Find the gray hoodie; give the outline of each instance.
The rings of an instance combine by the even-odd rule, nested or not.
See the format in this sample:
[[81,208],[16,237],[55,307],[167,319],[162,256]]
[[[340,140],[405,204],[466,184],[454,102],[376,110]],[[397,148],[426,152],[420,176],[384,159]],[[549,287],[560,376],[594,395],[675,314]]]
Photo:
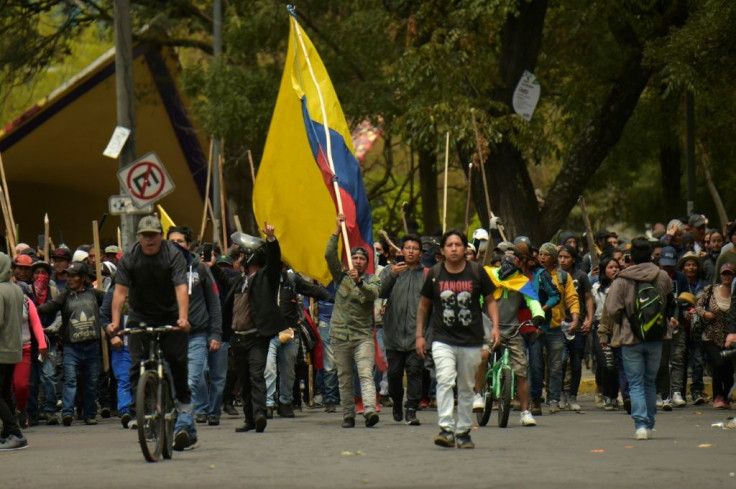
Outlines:
[[22,343],[21,339],[23,319],[23,294],[20,288],[10,281],[12,275],[10,258],[5,253],[0,253],[0,364],[15,364],[22,361]]
[[[642,342],[633,333],[628,319],[633,313],[636,291],[636,282],[654,283],[662,297],[666,299],[665,314],[668,319],[673,316],[675,303],[672,282],[667,273],[652,263],[643,263],[631,266],[621,271],[613,282],[606,297],[604,309],[598,331],[601,343],[607,343],[614,347],[623,346],[631,346]],[[671,327],[664,339],[671,339]]]

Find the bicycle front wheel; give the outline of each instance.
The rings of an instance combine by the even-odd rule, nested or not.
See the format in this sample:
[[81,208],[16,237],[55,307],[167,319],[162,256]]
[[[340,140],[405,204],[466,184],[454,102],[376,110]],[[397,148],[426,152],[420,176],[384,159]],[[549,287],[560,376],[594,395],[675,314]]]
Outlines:
[[158,398],[159,381],[155,371],[146,371],[139,380],[136,395],[136,405],[138,428],[138,436],[141,449],[145,458],[149,462],[157,462],[160,458],[164,441],[164,416]]
[[508,368],[501,369],[500,382],[500,396],[498,400],[498,426],[503,428],[507,427],[509,415],[511,410],[512,384],[512,371]]
[[486,426],[490,418],[492,411],[494,401],[493,392],[492,386],[490,384],[492,376],[487,375],[487,380],[483,384],[481,394],[484,399],[484,409],[480,412],[476,412],[477,421],[480,426]]
[[170,459],[173,454],[174,429],[177,418],[177,413],[172,395],[170,376],[166,375],[163,380],[162,397],[162,411],[164,418],[164,431],[163,429],[164,441],[162,451],[163,457],[166,459]]

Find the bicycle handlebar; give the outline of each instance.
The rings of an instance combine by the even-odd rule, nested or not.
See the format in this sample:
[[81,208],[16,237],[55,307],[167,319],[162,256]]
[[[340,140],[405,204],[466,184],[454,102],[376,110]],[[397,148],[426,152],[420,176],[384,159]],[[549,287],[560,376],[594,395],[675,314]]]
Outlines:
[[122,330],[118,332],[118,335],[128,335],[146,333],[150,334],[153,333],[162,333],[175,331],[181,329],[177,326],[170,325],[154,326],[148,326],[142,323],[140,327],[128,328]]

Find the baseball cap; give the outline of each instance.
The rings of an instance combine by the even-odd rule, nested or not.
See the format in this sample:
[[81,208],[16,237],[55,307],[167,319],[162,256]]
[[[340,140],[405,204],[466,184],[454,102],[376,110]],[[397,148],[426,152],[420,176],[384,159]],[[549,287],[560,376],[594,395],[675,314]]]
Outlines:
[[51,274],[52,270],[50,264],[44,261],[37,261],[33,263],[32,268],[31,266],[33,272],[38,268],[43,268],[45,269],[47,273]]
[[105,254],[113,254],[111,253],[117,254],[121,253],[121,249],[116,245],[110,245],[105,248],[104,251]]
[[142,218],[139,222],[137,230],[137,234],[146,233],[157,233],[162,234],[163,232],[162,226],[160,221],[157,217],[153,215],[149,215]]
[[15,267],[19,266],[24,267],[29,267],[33,264],[33,260],[29,255],[21,254],[14,259],[13,266]]
[[225,264],[231,266],[233,266],[233,261],[231,257],[227,255],[221,255],[216,259],[216,264]]
[[72,261],[75,262],[82,262],[87,259],[89,255],[86,251],[78,249],[74,253],[72,257]]
[[736,267],[734,264],[730,263],[725,263],[721,266],[720,271],[721,275],[725,272],[729,272],[733,274],[736,273]]
[[70,250],[67,248],[57,248],[53,253],[51,257],[53,258],[51,259],[59,259],[68,261],[72,261],[72,256]]
[[677,262],[677,253],[674,247],[670,246],[667,246],[662,249],[660,256],[659,262],[661,266],[676,266]]
[[503,241],[496,245],[495,249],[498,249],[504,252],[508,251],[509,250],[514,247],[513,243],[507,241]]
[[81,262],[73,262],[65,271],[66,273],[71,274],[81,275],[87,273],[87,267],[85,263]]

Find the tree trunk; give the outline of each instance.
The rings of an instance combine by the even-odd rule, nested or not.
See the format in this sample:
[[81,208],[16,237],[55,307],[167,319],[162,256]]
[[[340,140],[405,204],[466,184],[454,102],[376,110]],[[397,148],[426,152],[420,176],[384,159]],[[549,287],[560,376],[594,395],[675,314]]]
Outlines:
[[418,155],[420,186],[420,191],[422,206],[422,215],[424,226],[424,235],[430,235],[441,229],[438,210],[439,206],[437,179],[436,155],[431,151],[420,149]]
[[661,219],[665,221],[672,216],[681,214],[681,198],[680,194],[681,190],[681,150],[679,146],[669,145],[664,145],[660,150],[660,161],[662,192],[663,192],[662,199],[663,205]]

